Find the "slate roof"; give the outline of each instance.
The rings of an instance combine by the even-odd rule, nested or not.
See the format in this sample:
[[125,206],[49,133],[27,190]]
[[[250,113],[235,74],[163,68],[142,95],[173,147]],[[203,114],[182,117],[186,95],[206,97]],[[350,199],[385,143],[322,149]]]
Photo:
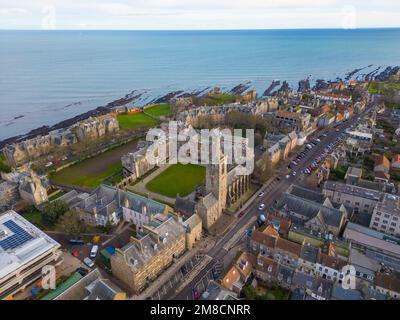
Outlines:
[[309,289],[311,290],[313,288],[313,284],[314,278],[312,275],[301,272],[296,272],[293,277],[293,285],[300,287],[300,288]]
[[303,245],[300,256],[302,259],[312,263],[316,263],[318,259],[319,251],[319,249],[315,247],[307,245]]
[[183,198],[179,197],[177,197],[175,201],[175,210],[178,212],[183,214],[188,217],[194,214],[195,212],[196,202],[190,199]]
[[323,203],[326,197],[325,197],[323,193],[321,193],[308,189],[298,186],[294,185],[291,187],[290,194],[291,194],[301,198],[320,203]]
[[338,300],[363,300],[362,293],[356,290],[348,289],[347,290],[342,287],[342,285],[335,285],[333,289],[332,298]]
[[[289,193],[284,193],[276,206],[278,210],[288,213],[290,216],[291,220],[295,223],[302,225],[307,221],[316,218],[320,219],[322,223],[331,226],[336,227],[340,227],[343,217],[343,213],[339,210],[334,208],[330,208],[323,205],[323,204],[308,200]],[[303,217],[303,219],[298,218],[290,213],[295,213]]]

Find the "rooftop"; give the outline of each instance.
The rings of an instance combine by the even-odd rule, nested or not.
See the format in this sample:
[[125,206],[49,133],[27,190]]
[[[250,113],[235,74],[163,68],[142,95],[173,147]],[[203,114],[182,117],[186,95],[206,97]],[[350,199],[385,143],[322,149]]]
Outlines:
[[60,244],[55,241],[14,211],[7,211],[7,212],[0,214],[0,279],[17,270],[22,266],[28,263],[32,260],[46,252],[55,248],[59,248]]
[[400,257],[400,239],[371,229],[354,223],[349,222],[347,225],[343,236],[347,239],[364,245],[368,247],[373,247],[377,249],[392,253]]
[[331,191],[338,192],[351,195],[368,199],[372,200],[379,201],[383,198],[383,193],[379,191],[372,190],[360,187],[354,185],[350,185],[339,182],[330,181],[326,181],[324,184],[324,189],[330,190]]

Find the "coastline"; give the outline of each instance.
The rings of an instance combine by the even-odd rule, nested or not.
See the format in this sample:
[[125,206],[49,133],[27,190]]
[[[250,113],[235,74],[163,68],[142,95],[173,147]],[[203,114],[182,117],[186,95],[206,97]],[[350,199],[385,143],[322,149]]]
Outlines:
[[[3,149],[6,145],[34,138],[40,135],[45,135],[52,131],[66,128],[80,121],[86,120],[90,117],[94,117],[104,115],[109,113],[114,109],[130,105],[134,105],[135,102],[142,98],[143,94],[134,90],[123,97],[110,102],[104,106],[100,106],[85,112],[59,122],[53,125],[44,125],[32,130],[27,133],[7,138],[0,141],[0,149]],[[357,68],[345,74],[343,78],[337,78],[333,80],[316,79],[312,87],[310,81],[310,77],[298,81],[298,92],[311,89],[316,90],[322,89],[330,83],[340,81],[348,81],[352,79],[356,79],[360,81],[369,81],[373,80],[384,81],[388,80],[391,76],[400,70],[400,66],[389,66],[385,68],[379,73],[382,67],[378,67],[372,71],[366,74],[360,74],[360,72],[371,65],[360,68]],[[212,88],[209,86],[204,88],[195,90],[191,92],[186,92],[183,90],[175,90],[159,97],[153,98],[148,104],[164,103],[175,97],[181,97],[200,96]],[[290,89],[297,90],[291,87],[287,81],[275,80],[266,87],[262,95],[259,95],[258,98],[264,98],[276,96],[279,93]],[[245,81],[226,91],[233,94],[243,94],[252,88],[251,81]],[[22,118],[26,115],[21,115],[16,118]]]

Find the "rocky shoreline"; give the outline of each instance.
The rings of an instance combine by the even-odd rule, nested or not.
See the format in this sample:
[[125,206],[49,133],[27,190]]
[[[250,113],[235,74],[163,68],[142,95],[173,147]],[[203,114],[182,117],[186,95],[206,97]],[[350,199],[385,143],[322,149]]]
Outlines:
[[[30,131],[26,134],[11,137],[0,141],[0,149],[4,148],[5,145],[14,143],[33,138],[40,135],[45,135],[52,131],[66,128],[80,121],[86,120],[90,117],[94,117],[107,114],[112,110],[116,108],[125,106],[129,104],[133,104],[141,98],[143,94],[133,90],[131,93],[126,95],[122,98],[113,101],[104,106],[101,106],[60,122],[54,125],[50,126],[45,125]],[[386,81],[392,76],[396,74],[400,71],[400,66],[389,66],[379,73],[381,66],[366,74],[360,75],[361,80],[371,80]],[[165,103],[175,97],[197,97],[203,95],[210,87],[197,90],[190,93],[182,90],[172,91],[160,97],[151,100],[150,103]],[[274,96],[292,89],[287,81],[274,80],[264,92],[262,97]],[[227,92],[233,94],[243,94],[251,88],[251,82],[248,81],[235,86]],[[322,90],[327,88],[333,81],[329,81],[321,79],[317,79],[312,89],[315,90]],[[311,89],[310,77],[298,82],[298,92]],[[345,75],[345,79],[348,80],[367,67],[355,69]],[[21,118],[25,115],[21,115],[15,118]],[[343,79],[337,78],[336,81],[340,81]],[[372,68],[372,65],[367,66]]]

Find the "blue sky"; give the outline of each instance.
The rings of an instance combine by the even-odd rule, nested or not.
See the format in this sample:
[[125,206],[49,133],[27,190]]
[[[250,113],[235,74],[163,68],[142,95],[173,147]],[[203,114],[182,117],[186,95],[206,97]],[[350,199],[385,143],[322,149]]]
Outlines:
[[0,0],[0,29],[131,29],[259,29],[282,28],[343,28],[390,27],[400,27],[400,0],[253,0],[28,0]]

